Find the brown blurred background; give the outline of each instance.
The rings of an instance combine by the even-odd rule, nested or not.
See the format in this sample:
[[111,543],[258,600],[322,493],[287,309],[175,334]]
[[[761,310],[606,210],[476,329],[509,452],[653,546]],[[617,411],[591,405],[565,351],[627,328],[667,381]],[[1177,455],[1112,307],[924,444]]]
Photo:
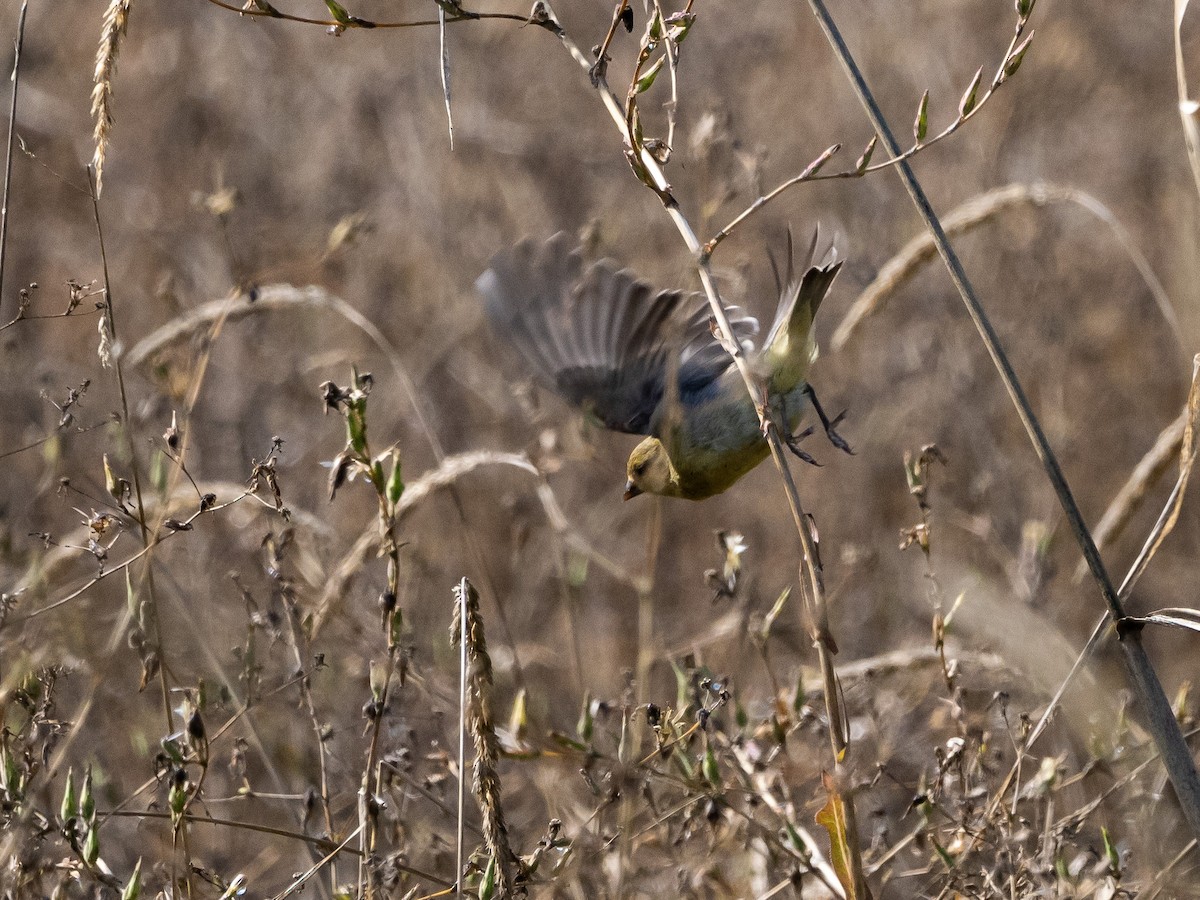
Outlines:
[[[248,286],[317,284],[356,308],[395,345],[445,452],[528,450],[541,463],[572,527],[618,565],[642,574],[653,499],[620,502],[628,437],[596,431],[554,398],[528,387],[519,363],[488,333],[471,286],[493,253],[524,235],[567,230],[664,287],[696,285],[686,250],[658,202],[627,170],[617,133],[583,73],[548,32],[501,21],[456,24],[449,32],[455,147],[449,147],[435,29],[345,32],[238,15],[196,0],[134,6],[114,85],[116,117],[100,205],[120,341],[125,348],[196,307]],[[980,711],[990,690],[1013,689],[1031,714],[1062,676],[1102,608],[1097,590],[1070,578],[1079,555],[1006,395],[940,263],[928,263],[835,353],[828,339],[859,293],[921,227],[895,175],[796,187],[743,226],[714,257],[725,297],[768,317],[775,306],[766,251],[821,224],[848,260],[816,324],[824,350],[812,377],[827,409],[850,411],[842,430],[857,452],[845,457],[815,435],[805,444],[823,467],[793,466],[820,533],[841,662],[928,644],[933,591],[963,602],[951,632],[958,648],[999,653],[1012,670],[980,677]],[[1184,402],[1198,329],[1197,199],[1178,118],[1169,3],[1145,6],[1042,0],[1033,19],[1038,33],[1020,71],[961,132],[918,156],[914,166],[940,213],[1002,184],[1045,182],[1088,193],[1125,227],[1161,281],[1181,325],[1175,334],[1110,226],[1076,203],[1011,209],[955,242],[1092,523]],[[593,565],[565,586],[560,549],[526,473],[490,466],[459,481],[465,523],[446,492],[434,493],[405,520],[405,605],[416,680],[397,693],[397,719],[386,740],[424,752],[453,735],[455,668],[447,640],[452,585],[467,574],[482,591],[502,711],[523,683],[537,729],[572,731],[584,692],[619,702],[637,658],[637,593]],[[368,421],[375,448],[398,445],[410,483],[437,464],[430,442],[386,355],[340,315],[312,308],[249,315],[220,329],[184,439],[197,482],[242,482],[275,435],[285,439],[278,471],[286,504],[321,523],[300,536],[295,575],[302,603],[315,605],[331,570],[376,513],[365,486],[351,483],[329,504],[324,467],[345,441],[339,418],[321,415],[320,382],[347,383],[352,362],[375,376]],[[702,238],[836,141],[845,148],[830,166],[850,167],[871,132],[816,24],[801,5],[702,3],[682,56],[678,131],[668,176]],[[796,575],[798,547],[775,472],[766,464],[725,495],[699,504],[665,501],[654,585],[653,696],[672,703],[676,685],[666,656],[691,651],[760,708],[771,701],[763,667],[736,622],[766,610]],[[33,313],[60,312],[67,282],[102,278],[83,166],[93,152],[89,104],[100,4],[33,4],[22,59],[17,131],[31,153],[15,158],[2,320],[14,315],[17,289],[36,280]],[[164,717],[154,690],[137,694],[137,654],[103,649],[126,610],[123,578],[111,578],[57,611],[0,631],[0,655],[36,650],[70,668],[58,714],[71,720],[94,695],[87,737],[70,751],[76,765],[96,759],[112,804],[149,776]],[[947,125],[976,67],[995,70],[1012,31],[1011,3],[871,1],[833,9],[897,133],[906,139],[922,90],[930,90],[930,132]],[[268,601],[259,542],[281,523],[242,505],[165,544],[155,558],[171,683],[237,683],[247,610],[227,572]],[[86,302],[77,318],[22,322],[0,333],[7,384],[0,407],[0,453],[54,433],[65,390],[91,378],[75,421],[98,424],[120,407],[113,375],[97,365],[97,318]],[[94,502],[59,483],[105,498],[102,453],[121,461],[123,442],[108,425],[6,457],[0,463],[0,575],[15,586],[44,551],[35,531],[69,542]],[[369,661],[383,654],[375,604],[384,564],[369,562],[314,644],[332,668],[314,681],[342,812],[353,807]],[[125,376],[143,467],[194,379],[200,340]],[[311,728],[288,699],[265,707],[256,726],[280,789],[300,794],[314,780]],[[1197,516],[1187,504],[1180,523],[1138,587],[1134,611],[1194,603]],[[932,470],[933,586],[918,550],[900,551],[901,531],[920,520],[904,479],[903,454],[935,442],[949,462]],[[714,601],[702,573],[720,563],[717,528],[746,535],[745,578],[736,599]],[[1169,695],[1195,674],[1194,635],[1148,635]],[[584,50],[602,38],[612,6],[591,0],[560,0],[557,15]],[[513,832],[528,850],[560,802],[544,793],[514,791]],[[1119,579],[1157,515],[1173,472],[1104,557]],[[96,568],[85,553],[20,597],[19,614],[61,597]],[[870,752],[924,755],[925,719],[896,712]],[[815,660],[789,607],[772,664],[790,679]],[[350,12],[379,21],[433,16],[434,5],[358,0]],[[269,891],[299,866],[290,845],[254,857]],[[293,666],[282,641],[260,645],[261,663],[280,680]],[[622,87],[636,41],[619,32],[609,78]],[[1101,654],[1107,713],[1120,706],[1121,670]],[[663,78],[642,108],[662,132]],[[330,252],[330,233],[352,216],[355,238]],[[527,775],[577,787],[569,766]],[[132,529],[109,554],[115,562],[138,546]],[[252,755],[251,780],[268,790],[267,766]],[[322,3],[294,2],[287,10],[323,18]],[[13,34],[17,4],[7,4],[0,30]],[[1090,735],[1060,736],[1063,748],[1085,746]],[[851,716],[872,713],[850,692]],[[221,771],[207,790],[237,785]]]

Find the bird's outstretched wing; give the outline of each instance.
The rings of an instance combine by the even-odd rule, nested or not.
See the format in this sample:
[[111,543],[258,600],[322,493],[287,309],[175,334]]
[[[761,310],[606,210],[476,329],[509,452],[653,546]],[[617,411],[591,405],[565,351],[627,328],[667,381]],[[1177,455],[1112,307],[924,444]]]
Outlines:
[[[561,232],[544,242],[527,239],[496,256],[476,284],[495,333],[511,341],[526,359],[538,381],[572,403],[593,413],[609,428],[630,433],[648,434],[653,414],[664,397],[671,371],[678,372],[679,398],[682,403],[703,394],[731,364],[731,358],[711,334],[708,306],[701,294],[681,291],[658,291],[607,259],[584,268],[581,252],[567,235]],[[757,333],[757,321],[732,308],[729,313],[739,341]]]

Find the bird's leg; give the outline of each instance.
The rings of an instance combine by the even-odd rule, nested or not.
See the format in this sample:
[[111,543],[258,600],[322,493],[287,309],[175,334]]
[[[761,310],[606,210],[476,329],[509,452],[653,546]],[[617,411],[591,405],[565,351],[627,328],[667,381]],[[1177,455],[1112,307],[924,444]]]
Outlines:
[[[790,433],[785,430],[784,443],[791,452],[804,462],[817,467],[821,465],[806,451],[800,447],[800,442],[814,432],[811,426],[800,432]],[[784,424],[788,423],[790,419],[787,408],[786,394],[781,401],[781,413]]]
[[806,383],[803,388],[803,392],[807,397],[812,405],[824,429],[827,438],[831,444],[849,454],[853,455],[853,451],[848,442],[837,433],[836,426],[846,417],[846,411],[844,410],[831,420],[827,416],[818,400],[814,390],[811,385]]
[[810,427],[799,433],[787,435],[784,440],[785,444],[791,452],[804,462],[817,467],[821,467],[821,464],[815,460],[812,456],[800,447],[800,442],[806,437],[812,434],[814,428]]

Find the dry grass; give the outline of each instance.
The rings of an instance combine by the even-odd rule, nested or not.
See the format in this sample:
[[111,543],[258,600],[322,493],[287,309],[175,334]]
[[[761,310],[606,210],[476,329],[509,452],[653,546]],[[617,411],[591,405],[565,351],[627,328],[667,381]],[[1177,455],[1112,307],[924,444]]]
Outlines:
[[[433,895],[453,886],[460,833],[470,891],[519,881],[533,897],[824,897],[840,892],[837,847],[815,818],[828,802],[829,726],[796,583],[797,539],[775,475],[766,466],[703,505],[619,499],[627,445],[534,390],[484,326],[471,286],[493,252],[524,234],[566,229],[664,285],[695,285],[694,267],[654,195],[631,175],[615,129],[578,64],[544,28],[445,14],[455,146],[449,150],[439,28],[327,30],[196,2],[90,10],[34,4],[25,31],[6,266],[0,347],[9,380],[0,414],[0,887],[9,896],[116,896],[137,875],[144,896]],[[822,222],[848,261],[816,325],[824,352],[812,376],[828,408],[848,407],[853,458],[811,445],[823,467],[795,470],[801,495],[818,526],[850,746],[836,791],[855,796],[864,863],[875,897],[1195,897],[1195,854],[1109,642],[1068,688],[1044,734],[1030,730],[1067,676],[1098,612],[1094,589],[1071,578],[1079,558],[1006,399],[942,271],[932,264],[897,179],[887,172],[793,187],[736,227],[711,258],[723,296],[767,315],[771,278],[764,249]],[[914,166],[940,210],[964,209],[956,241],[1090,520],[1096,522],[1156,443],[1175,446],[1197,330],[1197,199],[1181,118],[1172,22],[1068,0],[1034,10],[1037,35],[1017,73]],[[871,135],[813,20],[775,0],[738,8],[701,5],[679,58],[638,101],[646,137],[674,134],[667,175],[702,242],[838,142],[851,159]],[[976,68],[1000,60],[1013,32],[1010,6],[873,4],[835,12],[895,125],[909,123],[928,88],[928,134],[951,127]],[[449,638],[454,589],[466,575],[478,592],[467,634],[487,625],[487,649],[474,666],[479,786],[458,824],[459,657]],[[1131,598],[1134,613],[1192,604],[1198,538],[1192,494]],[[125,417],[114,372],[98,366],[95,292],[104,282],[83,161],[94,157],[106,183],[100,207],[129,405]],[[1148,629],[1145,640],[1185,728],[1194,728],[1195,634]],[[1103,553],[1118,574],[1135,558],[1172,486],[1143,478]],[[558,3],[564,29],[587,49],[613,24],[613,3]],[[634,37],[615,29],[607,78],[624,99],[646,13],[634,3]],[[358,0],[347,14],[374,22],[435,13]],[[330,19],[325,4],[292,2],[278,9]],[[946,462],[915,467],[922,448],[935,442]],[[133,500],[134,449],[144,503]],[[1196,47],[1185,19],[1179,52]]]
[[104,14],[101,34],[93,79],[94,83],[92,94],[92,114],[95,121],[94,132],[95,149],[92,162],[96,175],[97,192],[101,191],[103,170],[114,120],[113,110],[114,88],[117,61],[123,37],[127,31],[131,0],[111,0]]

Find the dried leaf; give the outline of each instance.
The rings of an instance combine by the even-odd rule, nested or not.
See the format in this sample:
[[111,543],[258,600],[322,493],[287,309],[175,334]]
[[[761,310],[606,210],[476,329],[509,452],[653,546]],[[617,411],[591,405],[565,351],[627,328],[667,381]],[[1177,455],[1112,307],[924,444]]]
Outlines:
[[846,900],[865,900],[856,892],[856,881],[853,871],[852,856],[848,843],[845,804],[834,778],[828,772],[822,772],[822,779],[829,798],[825,806],[816,814],[815,821],[826,830],[829,835],[831,848],[829,859],[845,891]]

